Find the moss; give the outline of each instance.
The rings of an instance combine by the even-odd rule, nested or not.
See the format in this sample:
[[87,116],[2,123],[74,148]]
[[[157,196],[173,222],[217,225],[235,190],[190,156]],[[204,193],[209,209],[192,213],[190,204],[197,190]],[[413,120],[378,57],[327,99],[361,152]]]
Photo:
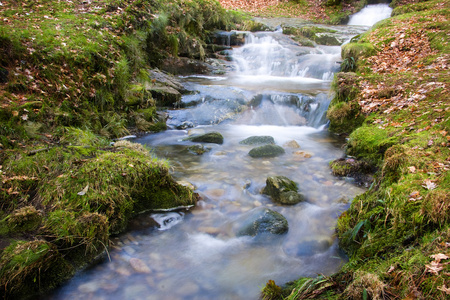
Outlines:
[[398,142],[398,138],[392,134],[395,129],[382,129],[372,126],[362,126],[353,131],[349,138],[346,148],[348,154],[359,158],[363,158],[375,165],[380,165],[386,150]]
[[30,298],[34,295],[46,292],[54,288],[64,280],[73,275],[74,271],[73,267],[65,261],[54,245],[41,240],[27,242],[23,241],[18,241],[13,243],[4,250],[0,259],[0,283],[2,287],[2,292],[6,299],[26,299]]
[[359,104],[356,102],[339,102],[328,109],[327,113],[327,117],[330,121],[329,130],[336,133],[350,133],[361,125],[365,119],[363,114],[361,113]]
[[286,152],[285,151],[282,147],[275,145],[274,145],[268,144],[270,145],[265,145],[254,148],[249,151],[249,155],[254,158],[269,157],[274,157],[282,155]]
[[187,140],[189,140],[193,142],[214,143],[217,144],[223,144],[223,137],[221,133],[217,132],[210,132],[205,134],[188,137]]
[[124,228],[128,220],[133,214],[145,209],[170,208],[195,203],[195,199],[191,191],[184,187],[179,186],[170,176],[166,164],[151,156],[150,151],[142,147],[134,147],[132,143],[121,142],[114,145],[118,152],[108,152],[101,154],[96,158],[91,159],[78,168],[53,179],[42,185],[39,190],[40,201],[45,205],[51,203],[55,209],[70,209],[76,211],[81,211],[97,212],[105,215],[108,219],[111,232],[117,232]]
[[352,57],[354,58],[357,63],[360,59],[364,58],[369,57],[377,53],[377,51],[373,44],[369,43],[363,43],[360,42],[356,43],[349,43],[342,46],[341,51],[341,55],[343,59],[351,58]]
[[42,220],[42,216],[40,212],[36,210],[36,208],[32,206],[26,206],[15,210],[9,215],[7,219],[8,229],[11,231],[20,231],[24,232],[34,230],[36,230],[40,224]]

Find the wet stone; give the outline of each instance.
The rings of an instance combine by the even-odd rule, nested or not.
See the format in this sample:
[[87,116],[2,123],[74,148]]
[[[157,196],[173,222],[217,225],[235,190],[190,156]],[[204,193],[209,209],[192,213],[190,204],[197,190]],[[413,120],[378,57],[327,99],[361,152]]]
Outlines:
[[271,144],[275,144],[274,138],[270,136],[252,136],[248,138],[239,142],[239,144],[250,145],[260,145]]
[[300,146],[295,140],[292,140],[287,142],[282,146],[289,148],[293,148],[297,149],[301,147]]
[[252,149],[249,151],[249,155],[254,158],[269,157],[276,157],[285,154],[285,150],[281,147],[276,145],[263,145],[265,146],[260,146]]
[[145,262],[140,259],[136,258],[131,258],[129,261],[130,264],[133,269],[138,273],[144,273],[148,274],[152,272]]
[[87,282],[89,283],[82,284],[78,287],[78,291],[82,293],[92,293],[96,292],[99,288],[98,284],[95,282]]

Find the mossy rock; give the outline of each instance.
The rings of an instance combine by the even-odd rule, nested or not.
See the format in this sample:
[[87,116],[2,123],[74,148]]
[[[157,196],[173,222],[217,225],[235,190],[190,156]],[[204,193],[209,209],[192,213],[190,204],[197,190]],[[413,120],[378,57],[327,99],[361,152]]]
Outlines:
[[55,288],[62,282],[66,280],[74,274],[74,268],[66,261],[53,244],[42,240],[36,240],[32,241],[22,241],[14,242],[3,251],[0,260],[0,282],[4,299],[30,299],[39,294],[42,294]]
[[358,128],[350,134],[346,149],[347,154],[355,157],[364,159],[371,164],[379,166],[387,149],[394,145],[398,142],[398,137],[397,137],[391,133],[396,129],[390,128],[385,129],[374,126],[365,125]]
[[355,101],[351,102],[340,102],[334,105],[330,106],[327,112],[327,117],[330,121],[329,128],[330,131],[336,133],[346,133],[348,134],[360,126],[361,126],[365,118],[361,111],[360,105]]
[[98,213],[84,212],[81,213],[60,209],[49,213],[41,232],[48,236],[53,236],[53,242],[60,249],[69,249],[60,251],[64,253],[65,258],[81,266],[88,262],[104,251],[105,247],[108,243],[109,233],[109,224],[106,216]]
[[210,132],[205,134],[189,137],[185,140],[189,140],[193,142],[206,143],[212,143],[219,144],[223,144],[224,139],[221,133],[217,132]]
[[275,144],[275,140],[274,139],[272,136],[251,136],[239,142],[239,144],[250,145],[273,144]]
[[298,188],[296,183],[288,178],[284,176],[274,176],[266,178],[266,185],[263,190],[263,194],[270,196],[273,201],[277,203],[289,205],[293,205],[305,200],[304,195],[298,192]]
[[285,150],[281,147],[277,145],[264,145],[252,149],[249,151],[249,155],[254,158],[275,157],[285,154]]
[[8,216],[7,221],[8,227],[10,231],[29,231],[37,229],[40,224],[42,220],[42,214],[33,206],[26,206],[15,210]]
[[359,59],[369,57],[376,54],[378,52],[377,51],[374,45],[370,43],[350,43],[343,45],[341,49],[341,55],[343,59],[351,58],[352,56],[357,62],[358,60]]
[[202,155],[207,152],[211,151],[211,148],[209,147],[204,147],[204,145],[192,145],[194,146],[190,146],[186,149],[191,153],[192,153],[196,155]]
[[260,235],[269,234],[279,235],[287,233],[289,228],[288,223],[285,217],[279,213],[268,208],[258,207],[246,213],[237,220],[236,220],[234,225],[237,236],[250,236],[255,237]]
[[339,158],[329,163],[331,168],[333,176],[346,177],[350,177],[354,178],[357,183],[366,186],[370,184],[373,180],[372,174],[376,171],[375,167],[369,163],[363,160],[359,160],[352,158]]
[[191,190],[183,186],[178,185],[169,173],[168,167],[165,162],[159,161],[151,155],[149,150],[141,145],[125,141],[120,141],[115,143],[116,152],[106,152],[84,163],[80,168],[72,170],[44,183],[39,190],[39,200],[45,205],[52,203],[54,209],[64,209],[77,211],[88,209],[92,212],[97,212],[106,216],[109,224],[110,233],[118,232],[124,229],[129,218],[140,211],[151,209],[167,209],[175,207],[195,204],[196,198]]
[[332,104],[339,102],[348,102],[355,99],[359,92],[358,83],[358,77],[356,73],[352,72],[338,72],[335,76],[333,83],[333,89],[336,93],[333,99]]

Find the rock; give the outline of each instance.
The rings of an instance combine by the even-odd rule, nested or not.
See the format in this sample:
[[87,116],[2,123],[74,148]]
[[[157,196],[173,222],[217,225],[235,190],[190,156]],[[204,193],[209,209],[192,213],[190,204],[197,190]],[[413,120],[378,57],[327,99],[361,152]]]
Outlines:
[[257,147],[250,150],[249,155],[254,158],[267,157],[274,157],[279,156],[285,153],[285,151],[282,147],[275,145],[265,145],[263,146]]
[[132,268],[138,273],[143,273],[148,274],[152,272],[145,262],[140,259],[136,258],[130,258],[129,262]]
[[285,147],[298,149],[299,147],[300,149],[300,145],[296,142],[298,141],[292,140],[287,142],[283,145]]
[[176,129],[183,130],[189,128],[193,128],[194,126],[193,122],[187,121],[185,121],[180,124],[176,126]]
[[207,63],[197,60],[185,57],[180,57],[176,58],[172,57],[164,60],[161,67],[165,71],[175,75],[180,75],[203,74],[209,74],[214,73],[214,67]]
[[198,145],[193,145],[188,147],[187,150],[191,153],[195,154],[196,155],[201,155],[212,150],[211,149],[210,147],[205,147],[202,145],[196,144]]
[[358,160],[350,157],[333,160],[330,164],[331,169],[334,176],[343,177],[349,177],[354,178],[355,182],[360,185],[369,186],[373,181],[372,174],[377,170],[374,166],[367,162],[363,160]]
[[189,137],[186,139],[194,142],[207,143],[223,144],[223,135],[218,132],[210,132],[208,133],[191,137]]
[[242,216],[237,220],[233,226],[237,236],[252,236],[254,237],[263,234],[272,234],[279,235],[287,233],[289,227],[286,218],[279,213],[270,209],[262,207],[258,207],[249,211]]
[[274,138],[270,136],[252,136],[248,138],[239,142],[239,144],[250,145],[271,144],[275,144]]
[[266,181],[266,185],[264,189],[263,188],[263,193],[270,196],[274,202],[288,205],[292,205],[296,204],[305,200],[304,195],[298,192],[298,188],[295,182],[284,176],[274,176],[272,177],[268,177]]

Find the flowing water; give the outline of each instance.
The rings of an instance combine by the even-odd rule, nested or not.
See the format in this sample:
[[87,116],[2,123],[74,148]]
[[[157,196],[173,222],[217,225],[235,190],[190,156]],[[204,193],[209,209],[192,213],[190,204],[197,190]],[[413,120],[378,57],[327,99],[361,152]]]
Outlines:
[[[53,294],[48,299],[257,299],[261,289],[270,278],[280,284],[304,276],[334,273],[346,260],[339,251],[334,232],[337,217],[348,208],[349,201],[364,190],[354,185],[350,179],[343,180],[332,176],[328,164],[332,160],[343,156],[343,141],[327,132],[325,113],[330,101],[329,89],[332,76],[339,69],[340,47],[300,47],[280,32],[247,34],[246,45],[232,50],[233,61],[228,66],[230,71],[222,76],[190,76],[182,78],[186,88],[193,92],[183,97],[183,108],[170,110],[168,124],[172,129],[140,138],[134,141],[150,146],[158,157],[169,159],[173,176],[178,180],[191,183],[201,197],[197,206],[189,210],[142,214],[133,220],[129,232],[114,239],[115,244],[109,253],[109,258],[88,270],[81,272],[66,285]],[[289,231],[284,235],[260,238],[236,236],[236,225],[261,206],[281,213],[289,222]],[[261,194],[267,176],[284,175],[296,182],[306,197],[306,202],[291,206],[274,204],[269,197]],[[274,158],[252,158],[247,154],[253,146],[239,144],[245,138],[258,135],[270,136],[287,151],[284,155]],[[224,137],[224,144],[208,144],[201,146],[209,151],[200,156],[187,148],[196,144],[184,139],[190,135],[204,133],[218,130]]]

